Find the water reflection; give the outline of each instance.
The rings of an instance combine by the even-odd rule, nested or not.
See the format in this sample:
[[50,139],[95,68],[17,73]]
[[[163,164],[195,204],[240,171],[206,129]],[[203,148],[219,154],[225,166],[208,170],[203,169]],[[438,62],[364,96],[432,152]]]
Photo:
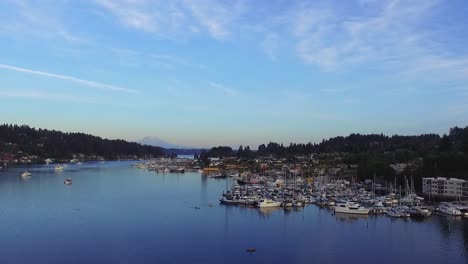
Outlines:
[[20,175],[19,177],[21,181],[25,182],[30,180],[31,178],[31,176],[26,176]]
[[335,215],[336,219],[340,221],[341,222],[352,222],[356,221],[360,219],[364,219],[367,220],[368,218],[368,216],[367,215],[349,214],[340,213],[336,213]]
[[259,214],[262,218],[267,218],[271,216],[273,212],[278,211],[279,211],[283,208],[279,207],[274,207],[272,208],[261,208],[257,209],[257,210]]

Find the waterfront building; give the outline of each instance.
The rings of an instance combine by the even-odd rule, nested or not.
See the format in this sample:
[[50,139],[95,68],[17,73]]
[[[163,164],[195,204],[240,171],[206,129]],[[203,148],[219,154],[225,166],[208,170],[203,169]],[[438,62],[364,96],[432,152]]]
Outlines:
[[437,177],[435,178],[422,178],[422,186],[423,194],[430,196],[445,198],[462,199],[468,200],[468,181],[460,179],[454,178]]

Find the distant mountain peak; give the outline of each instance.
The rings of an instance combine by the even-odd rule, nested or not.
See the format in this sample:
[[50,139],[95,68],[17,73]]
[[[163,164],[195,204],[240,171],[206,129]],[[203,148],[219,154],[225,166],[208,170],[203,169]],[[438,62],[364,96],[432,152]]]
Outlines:
[[147,136],[142,139],[138,141],[137,142],[144,145],[156,146],[168,149],[183,149],[184,147],[166,141],[156,136]]

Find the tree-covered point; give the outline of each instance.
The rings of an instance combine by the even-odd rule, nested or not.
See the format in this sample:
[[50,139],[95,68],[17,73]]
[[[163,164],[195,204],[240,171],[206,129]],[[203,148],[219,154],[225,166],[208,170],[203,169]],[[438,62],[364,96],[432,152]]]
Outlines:
[[455,127],[451,129],[449,135],[442,136],[435,134],[425,134],[413,136],[402,136],[398,135],[388,136],[381,134],[371,134],[367,135],[359,134],[352,134],[346,137],[340,136],[322,140],[320,143],[291,143],[287,145],[271,142],[266,145],[261,143],[257,151],[252,151],[249,146],[244,147],[240,146],[236,153],[231,147],[221,146],[210,149],[206,154],[211,157],[236,156],[239,158],[248,158],[271,155],[279,157],[286,157],[289,155],[308,155],[316,153],[339,153],[356,154],[346,157],[357,164],[362,153],[391,153],[392,161],[397,163],[408,162],[413,158],[425,156],[432,153],[449,152],[457,152],[468,153],[468,127],[464,128]]
[[0,126],[0,152],[7,153],[23,153],[31,155],[35,155],[42,158],[56,158],[58,159],[69,158],[78,153],[88,156],[101,156],[107,159],[115,159],[122,156],[155,157],[164,156],[164,149],[121,140],[113,140],[105,139],[95,136],[82,133],[66,133],[53,130],[41,129],[37,129],[24,125],[19,126],[17,125],[5,124]]
[[[388,136],[381,134],[364,135],[355,133],[345,137],[334,137],[318,143],[311,143],[301,144],[293,143],[286,145],[273,142],[260,145],[257,152],[241,145],[236,153],[229,147],[217,147],[205,152],[200,156],[205,160],[204,164],[209,163],[208,157],[236,156],[240,159],[250,159],[258,157],[271,156],[278,158],[285,158],[289,160],[296,156],[307,156],[314,154],[339,153],[342,163],[357,165],[357,178],[362,179],[373,178],[374,174],[381,179],[393,182],[396,177],[398,184],[402,184],[405,176],[413,176],[416,184],[420,184],[421,177],[432,177],[437,176],[454,177],[468,179],[468,127],[462,128],[455,127],[450,129],[449,135],[426,134],[414,136],[402,136],[398,135]],[[389,166],[396,163],[410,164],[400,176]],[[320,160],[328,155],[316,155]]]

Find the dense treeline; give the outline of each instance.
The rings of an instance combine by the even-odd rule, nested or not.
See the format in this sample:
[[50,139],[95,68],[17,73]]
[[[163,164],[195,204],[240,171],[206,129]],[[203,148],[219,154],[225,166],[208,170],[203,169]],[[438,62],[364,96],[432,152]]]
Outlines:
[[[336,137],[325,140],[318,144],[310,142],[306,144],[296,143],[292,143],[286,146],[273,142],[268,143],[267,145],[263,144],[259,146],[257,151],[252,151],[249,146],[244,147],[240,146],[237,152],[233,151],[232,148],[223,146],[215,147],[208,151],[208,154],[213,157],[232,156],[236,156],[240,158],[258,156],[266,156],[271,155],[279,157],[284,157],[290,155],[308,155],[316,153],[350,153],[359,154],[365,152],[398,152],[404,150],[415,152],[420,155],[437,150],[439,142],[441,139],[439,135],[431,134],[416,136],[387,136],[380,134],[363,135],[359,134],[352,134],[346,137]],[[405,158],[400,158],[401,154],[397,154],[400,160]]]
[[88,156],[101,156],[107,159],[115,159],[122,156],[131,156],[135,155],[139,157],[150,156],[161,156],[165,154],[162,148],[144,145],[139,144],[122,140],[111,140],[81,133],[66,133],[53,130],[37,129],[24,125],[21,126],[4,124],[0,126],[0,152],[7,153],[21,153],[38,156],[42,158],[59,158],[57,159],[70,158],[74,154],[82,154]]
[[[286,146],[272,142],[260,145],[257,151],[250,150],[249,146],[240,146],[237,152],[228,147],[217,147],[205,152],[200,156],[205,158],[209,156],[213,157],[236,156],[241,159],[246,159],[270,155],[280,158],[290,158],[294,156],[308,156],[313,154],[339,153],[344,164],[358,164],[357,177],[361,179],[372,178],[375,174],[378,178],[393,182],[396,178],[398,184],[403,184],[404,177],[413,177],[416,185],[420,184],[420,178],[437,176],[454,177],[468,179],[468,127],[463,128],[453,127],[448,135],[426,134],[415,136],[388,136],[380,134],[363,135],[355,133],[345,137],[334,137],[319,143],[298,144],[292,143]],[[399,175],[389,164],[405,163],[410,165]]]

